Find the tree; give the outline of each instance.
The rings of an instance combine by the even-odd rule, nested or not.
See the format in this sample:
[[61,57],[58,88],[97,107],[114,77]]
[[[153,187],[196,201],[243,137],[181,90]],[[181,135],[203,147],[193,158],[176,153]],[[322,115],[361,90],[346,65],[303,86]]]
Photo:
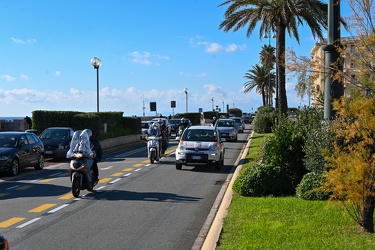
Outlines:
[[334,108],[338,114],[332,124],[335,140],[333,144],[332,154],[326,157],[327,160],[330,164],[325,176],[329,182],[329,188],[333,193],[332,198],[341,200],[349,213],[363,229],[366,232],[374,232],[375,189],[375,97],[357,98],[353,100],[346,100],[342,99],[334,102]]
[[256,88],[256,92],[260,93],[262,96],[263,106],[271,104],[267,102],[269,100],[268,95],[268,93],[273,92],[270,89],[275,86],[275,75],[269,71],[266,67],[257,64],[251,68],[245,75],[244,78],[248,79],[248,81],[244,83],[244,93],[246,93],[250,91],[254,88]]
[[[268,78],[269,84],[267,94],[268,98],[267,99],[267,103],[272,106],[272,98],[273,94],[275,91],[274,89],[276,84],[275,82],[275,78],[271,79],[271,70],[273,70],[276,59],[275,54],[275,49],[273,46],[269,45],[263,45],[260,54],[260,60],[263,66],[268,70],[269,74],[269,80]],[[274,74],[273,71],[272,74]],[[272,84],[271,82],[272,79]]]
[[230,4],[224,15],[224,21],[219,25],[219,29],[223,29],[226,33],[231,30],[236,31],[243,27],[247,26],[247,38],[251,35],[258,22],[260,22],[260,30],[259,35],[262,37],[271,33],[271,31],[276,33],[276,61],[277,81],[279,86],[278,91],[278,106],[283,114],[287,113],[286,79],[285,74],[285,51],[286,31],[299,42],[299,36],[297,27],[306,23],[310,28],[314,37],[322,38],[322,27],[327,28],[327,5],[318,0],[228,0],[218,6]]

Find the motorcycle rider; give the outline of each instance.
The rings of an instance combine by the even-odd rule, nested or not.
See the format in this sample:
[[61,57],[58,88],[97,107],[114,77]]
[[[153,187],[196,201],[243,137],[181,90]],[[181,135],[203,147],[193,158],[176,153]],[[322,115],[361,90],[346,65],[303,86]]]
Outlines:
[[[90,173],[91,167],[93,163],[94,153],[91,149],[90,138],[89,140],[89,135],[86,130],[82,131],[78,130],[74,132],[69,151],[68,151],[66,156],[67,158],[71,158],[73,153],[79,153],[83,154],[86,159],[87,157],[87,163],[88,173]],[[92,179],[90,174],[88,174],[87,177],[89,182],[92,183]]]
[[147,134],[149,136],[160,136],[161,132],[159,125],[159,123],[158,122],[154,122],[149,128]]
[[166,150],[167,148],[167,139],[168,129],[165,123],[162,119],[158,119],[158,122],[161,133],[163,145],[163,149]]
[[103,153],[102,148],[98,139],[93,137],[92,135],[92,131],[89,129],[85,129],[86,132],[89,136],[90,144],[92,152],[93,150],[94,155],[92,167],[93,172],[94,176],[94,181],[98,181],[99,179],[99,174],[98,167],[97,163],[101,161]]
[[183,126],[185,130],[187,128],[188,128],[190,124],[189,123],[187,119],[183,118],[181,118],[181,120],[180,125],[179,123],[177,127],[180,128],[178,127]]

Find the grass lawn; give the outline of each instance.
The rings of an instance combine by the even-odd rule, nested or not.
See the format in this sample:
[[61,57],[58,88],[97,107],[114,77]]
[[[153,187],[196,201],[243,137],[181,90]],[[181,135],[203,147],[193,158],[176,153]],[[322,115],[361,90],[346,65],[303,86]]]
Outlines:
[[[260,198],[246,197],[234,194],[227,216],[224,221],[223,228],[219,241],[217,249],[338,249],[343,250],[350,249],[375,249],[375,235],[371,234],[363,233],[360,228],[349,216],[345,211],[333,202],[325,201],[307,201],[291,197],[264,197]],[[266,138],[270,134],[264,135],[254,134],[251,144],[249,154],[246,160],[245,168],[259,161],[261,154],[261,147]]]

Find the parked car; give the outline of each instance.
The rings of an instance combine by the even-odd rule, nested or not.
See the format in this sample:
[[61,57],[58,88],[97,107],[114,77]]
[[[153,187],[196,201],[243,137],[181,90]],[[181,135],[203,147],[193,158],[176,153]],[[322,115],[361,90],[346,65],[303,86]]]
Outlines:
[[214,165],[216,170],[220,170],[221,166],[224,165],[224,156],[225,152],[224,143],[225,139],[221,137],[219,131],[215,127],[207,126],[189,126],[184,132],[182,136],[177,148],[175,152],[176,162],[176,169],[179,170],[182,168],[182,165],[195,166],[201,166]]
[[48,158],[48,157],[53,158],[66,158],[66,154],[70,147],[70,142],[73,136],[74,132],[73,128],[67,127],[51,127],[46,129],[39,135],[39,137],[44,145],[44,149],[45,157]]
[[44,168],[44,146],[42,142],[35,134],[28,132],[0,132],[0,171],[7,171],[13,176],[17,175],[20,169],[32,166],[37,170],[40,170]]
[[156,122],[160,119],[162,119],[166,126],[167,126],[168,132],[169,137],[171,134],[171,126],[168,119],[166,118],[160,117],[162,118],[154,118],[150,121],[155,122]]
[[227,118],[229,119],[218,119],[215,124],[215,128],[216,126],[220,132],[220,133],[223,138],[227,138],[227,140],[236,141],[237,141],[238,137],[238,128],[236,123],[233,119]]
[[[178,130],[177,132],[178,127],[177,127],[179,123],[180,125],[181,121],[182,118],[173,118],[169,120],[169,121],[171,128],[171,133],[175,133],[177,134]],[[189,124],[190,127],[192,124],[190,120],[186,118],[184,119],[187,120]]]
[[4,236],[5,235],[0,234],[0,250],[9,250],[9,244],[7,240]]
[[141,140],[145,140],[147,137],[147,132],[149,128],[153,123],[153,121],[142,121],[141,124],[141,133],[140,138]]
[[240,117],[231,117],[229,118],[235,120],[236,124],[237,124],[238,130],[239,133],[243,133],[245,128],[245,124],[242,118]]

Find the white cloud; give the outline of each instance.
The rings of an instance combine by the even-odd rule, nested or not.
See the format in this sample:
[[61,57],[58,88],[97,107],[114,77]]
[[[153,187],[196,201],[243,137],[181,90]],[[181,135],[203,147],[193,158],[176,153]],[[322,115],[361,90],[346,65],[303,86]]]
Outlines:
[[60,71],[56,71],[55,74],[55,76],[60,76],[61,74],[61,72]]
[[129,54],[132,58],[132,62],[139,64],[148,65],[159,65],[161,64],[157,61],[160,60],[168,60],[170,59],[169,56],[162,55],[156,54],[152,54],[149,52],[145,52],[141,53],[137,51],[135,51]]
[[36,43],[36,39],[33,39],[35,38],[25,40],[18,38],[11,37],[10,40],[11,38],[12,42],[19,44],[32,44]]
[[205,46],[205,52],[210,53],[218,53],[222,52],[227,53],[231,53],[239,50],[241,51],[246,50],[246,45],[239,45],[232,43],[228,45],[224,46],[218,43],[212,42],[198,42],[197,45],[201,45]]
[[27,76],[29,75],[22,74],[21,73],[20,78],[26,80],[31,80],[31,77]]
[[3,75],[2,78],[7,82],[12,82],[16,80],[16,78],[7,74],[8,75]]

